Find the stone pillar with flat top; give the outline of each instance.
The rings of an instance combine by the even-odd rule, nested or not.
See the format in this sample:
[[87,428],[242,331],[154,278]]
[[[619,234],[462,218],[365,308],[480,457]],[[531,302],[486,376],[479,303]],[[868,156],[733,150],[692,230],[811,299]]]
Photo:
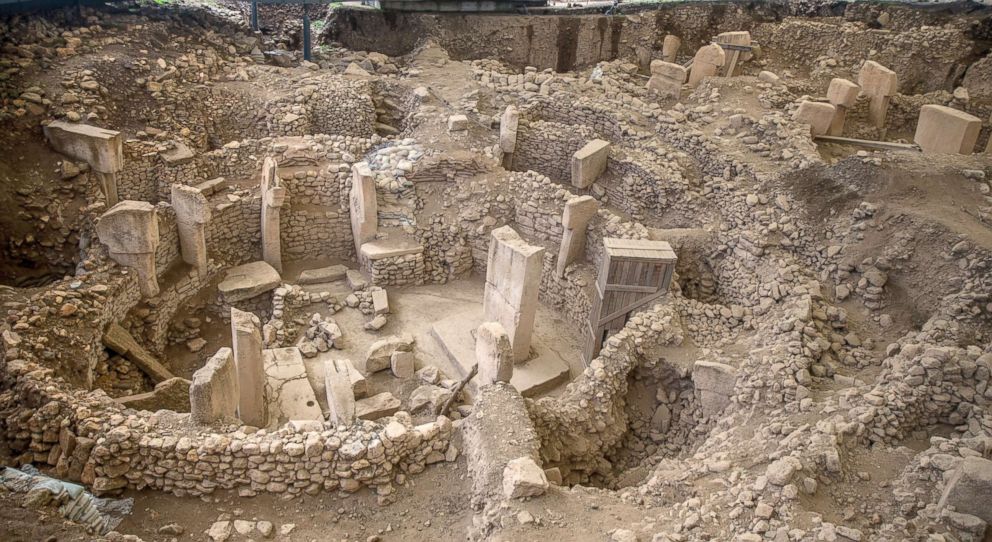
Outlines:
[[178,184],[173,184],[171,188],[171,195],[172,205],[176,213],[177,227],[179,235],[181,254],[184,261],[196,268],[200,275],[205,274],[208,268],[208,262],[206,240],[206,225],[211,217],[211,206],[201,190],[195,187]]
[[486,281],[483,306],[484,321],[492,321],[501,324],[508,334],[512,347],[514,362],[523,362],[529,357],[531,340],[535,322],[543,263],[544,248],[527,244],[509,225],[493,230],[489,248]]
[[260,186],[261,198],[261,224],[263,260],[273,267],[278,272],[282,274],[280,219],[280,208],[285,204],[286,192],[278,175],[277,162],[271,157],[266,157],[263,164]]
[[137,272],[139,285],[142,295],[146,297],[153,297],[159,294],[156,267],[156,252],[159,242],[159,233],[156,207],[147,202],[126,200],[116,204],[100,217],[96,230],[100,242],[108,247],[110,257],[119,264],[132,268]]
[[600,205],[592,196],[579,196],[571,198],[566,204],[562,215],[563,235],[556,266],[556,276],[562,277],[567,266],[581,257],[585,250],[586,229],[589,222],[596,214]]
[[880,129],[884,127],[888,107],[891,97],[896,94],[898,86],[898,78],[894,71],[874,61],[868,60],[863,64],[858,76],[858,83],[861,88],[861,93],[870,98],[869,111],[869,119],[872,125]]

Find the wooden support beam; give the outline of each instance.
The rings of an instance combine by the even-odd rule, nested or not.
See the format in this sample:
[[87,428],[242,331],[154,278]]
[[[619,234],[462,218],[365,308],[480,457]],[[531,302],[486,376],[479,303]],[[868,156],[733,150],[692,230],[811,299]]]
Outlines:
[[860,146],[885,150],[905,150],[921,152],[919,146],[915,144],[911,144],[881,141],[866,140],[836,136],[820,135],[813,137],[814,141],[825,143],[829,143]]

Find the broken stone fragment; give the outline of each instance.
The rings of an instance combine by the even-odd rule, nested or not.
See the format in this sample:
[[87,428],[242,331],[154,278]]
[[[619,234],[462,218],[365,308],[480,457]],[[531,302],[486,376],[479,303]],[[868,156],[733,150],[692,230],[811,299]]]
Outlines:
[[365,374],[369,374],[390,368],[392,354],[399,351],[412,352],[415,339],[409,334],[405,334],[401,336],[389,336],[375,342],[370,347],[365,360],[365,365],[362,369]]
[[503,472],[503,492],[505,497],[510,499],[539,496],[543,494],[550,486],[543,470],[529,457],[521,457],[508,462]]

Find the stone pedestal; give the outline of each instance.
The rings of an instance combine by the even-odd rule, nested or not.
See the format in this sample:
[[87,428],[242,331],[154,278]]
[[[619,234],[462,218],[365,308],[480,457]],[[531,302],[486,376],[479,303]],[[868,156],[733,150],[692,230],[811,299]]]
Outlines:
[[556,276],[562,277],[567,266],[583,255],[585,247],[586,229],[589,222],[596,214],[600,204],[591,196],[572,197],[566,204],[562,218],[562,224],[564,229],[562,242],[560,248],[556,265]]
[[118,203],[101,216],[96,228],[99,240],[108,247],[111,258],[120,264],[134,269],[138,273],[140,291],[146,297],[155,297],[159,292],[157,277],[155,255],[159,240],[159,232],[156,208],[150,203],[129,200]]
[[526,360],[530,353],[530,345],[538,302],[539,289],[543,264],[544,248],[527,244],[511,227],[505,226],[493,230],[489,248],[486,281],[483,306],[485,320],[499,323],[506,329],[512,345],[514,359],[517,363]]
[[206,225],[211,217],[211,207],[203,193],[196,187],[173,184],[171,191],[172,204],[176,215],[182,257],[184,261],[197,269],[200,274],[204,274],[208,268],[208,262],[206,240]]

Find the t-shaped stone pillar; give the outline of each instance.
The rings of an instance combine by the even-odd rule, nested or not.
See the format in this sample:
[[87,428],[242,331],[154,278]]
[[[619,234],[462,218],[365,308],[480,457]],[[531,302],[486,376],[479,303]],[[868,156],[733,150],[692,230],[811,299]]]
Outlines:
[[[751,59],[752,55],[751,51],[742,50],[730,48],[729,51],[725,50],[726,57],[725,77],[731,77],[739,75],[741,63]],[[715,43],[725,45],[750,47],[752,42],[750,33],[747,31],[733,31],[719,34],[716,38]]]
[[524,362],[529,356],[531,340],[536,314],[543,262],[544,248],[527,244],[511,227],[506,226],[493,230],[489,250],[483,308],[484,320],[500,323],[506,330],[511,342],[514,362]]
[[681,40],[677,36],[671,35],[666,35],[664,38],[662,48],[662,60],[669,63],[675,63],[678,52],[681,46]]
[[963,111],[940,105],[931,104],[922,106],[920,113],[914,139],[925,154],[943,153],[948,154],[972,154],[980,133],[982,124],[980,119]]
[[562,277],[567,266],[580,257],[584,253],[586,234],[586,228],[589,222],[595,215],[599,207],[598,202],[591,196],[572,197],[565,205],[562,217],[562,223],[564,230],[556,266],[556,276]]
[[175,209],[182,257],[185,262],[195,267],[201,275],[206,273],[208,266],[206,239],[206,225],[211,217],[211,207],[201,190],[195,187],[178,184],[173,184],[171,188],[172,207]]
[[216,354],[208,360],[205,365],[194,373],[190,390],[190,404],[191,420],[197,424],[210,424],[217,421],[236,419],[235,413],[238,405],[238,382],[231,349],[225,347],[218,350]]
[[159,241],[159,231],[156,208],[149,202],[125,200],[115,205],[101,216],[96,228],[99,240],[108,247],[111,258],[119,264],[135,269],[138,276],[141,293],[147,297],[153,297],[159,294],[157,279],[155,254]]
[[703,78],[716,75],[720,67],[724,66],[726,59],[725,51],[717,44],[710,44],[699,49],[694,57],[689,76],[688,83],[691,88],[697,87]]
[[352,185],[349,196],[352,231],[355,243],[357,257],[361,258],[361,245],[375,239],[378,227],[377,218],[377,202],[374,176],[366,162],[360,162],[352,165]]
[[261,224],[263,260],[268,263],[281,274],[282,273],[281,250],[280,217],[280,209],[285,202],[286,192],[278,175],[277,162],[271,157],[266,157],[263,163],[261,182]]
[[794,120],[810,125],[811,131],[811,135],[815,136],[826,134],[835,116],[835,112],[836,108],[832,104],[819,102],[803,101],[797,109],[794,115]]
[[512,347],[507,333],[503,326],[496,322],[483,322],[477,330],[476,335],[476,359],[479,366],[478,377],[478,384],[481,386],[499,382],[509,383],[512,377],[514,364]]
[[46,138],[56,151],[86,162],[98,177],[108,206],[116,205],[119,201],[116,174],[123,169],[123,138],[120,132],[83,124],[75,124],[62,121],[53,121],[42,129]]
[[874,61],[866,61],[859,72],[858,81],[862,93],[870,97],[869,119],[873,126],[880,129],[884,127],[888,105],[891,97],[897,92],[898,82],[896,72]]
[[265,399],[264,386],[266,378],[264,370],[263,351],[263,344],[260,329],[261,324],[259,319],[254,313],[242,311],[231,307],[232,347],[239,388],[238,411],[239,417],[245,424],[260,428],[266,427],[267,419],[267,404]]
[[847,110],[854,106],[861,89],[858,85],[848,80],[840,78],[833,78],[830,83],[827,92],[827,99],[835,108],[834,114],[829,128],[827,132],[828,135],[837,136],[842,135],[846,117]]
[[571,161],[571,184],[578,188],[587,188],[592,185],[607,168],[608,158],[611,145],[608,141],[594,138],[573,154]]

